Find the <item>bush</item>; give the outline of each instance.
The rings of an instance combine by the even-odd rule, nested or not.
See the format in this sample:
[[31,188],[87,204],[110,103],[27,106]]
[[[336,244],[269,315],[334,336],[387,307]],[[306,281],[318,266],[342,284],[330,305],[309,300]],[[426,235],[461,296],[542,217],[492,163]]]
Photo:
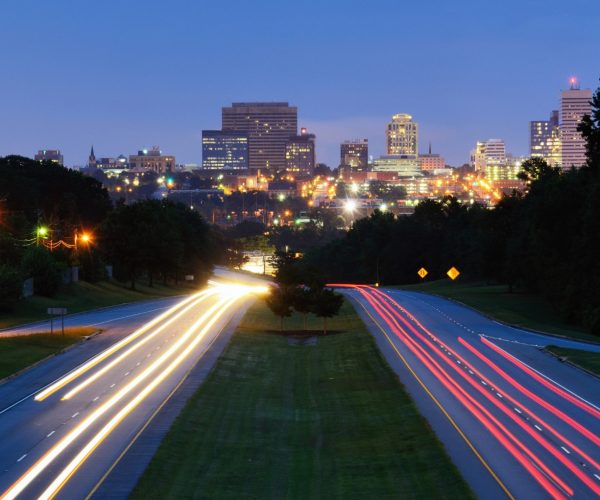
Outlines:
[[50,253],[45,249],[38,247],[31,247],[26,253],[23,259],[22,266],[23,272],[25,276],[29,276],[33,278],[33,284],[34,294],[50,297],[56,293],[61,285],[62,279],[60,268]]
[[0,310],[5,311],[12,311],[22,294],[23,280],[18,270],[6,265],[2,265],[0,268]]

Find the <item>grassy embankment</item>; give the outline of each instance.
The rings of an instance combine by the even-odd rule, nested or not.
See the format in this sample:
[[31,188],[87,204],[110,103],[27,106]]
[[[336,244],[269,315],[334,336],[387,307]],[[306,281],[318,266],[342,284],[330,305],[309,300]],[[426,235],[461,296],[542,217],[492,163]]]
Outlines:
[[0,338],[0,379],[13,374],[51,355],[56,353],[77,342],[96,331],[94,327],[66,328],[64,337],[61,333],[60,326],[58,331],[52,335],[48,334],[41,334]]
[[438,280],[415,285],[398,287],[407,290],[423,292],[435,294],[459,301],[499,320],[510,324],[572,338],[591,341],[600,342],[600,337],[591,334],[582,329],[564,322],[556,310],[539,296],[523,293],[508,293],[506,285],[487,285],[479,283],[464,283],[460,281]]
[[548,346],[546,349],[556,355],[565,358],[570,362],[594,373],[600,376],[600,353],[572,349],[568,349],[554,346]]
[[0,313],[0,329],[20,324],[48,319],[47,308],[52,307],[67,307],[69,314],[97,308],[125,303],[184,294],[189,293],[192,289],[185,286],[170,286],[156,285],[152,288],[138,283],[136,292],[114,281],[106,281],[93,284],[80,281],[80,282],[62,287],[58,294],[51,298],[35,296],[20,300],[12,313]]
[[[330,335],[317,337],[315,345],[278,334],[279,320],[270,313],[262,301],[258,301],[248,312],[206,381],[191,399],[171,429],[133,494],[133,498],[393,498],[470,498],[471,493],[439,442],[379,352],[372,338],[350,305],[345,303],[340,316],[329,321]],[[288,329],[302,329],[302,318],[297,315],[285,321]],[[311,317],[307,328],[320,329],[323,322]]]

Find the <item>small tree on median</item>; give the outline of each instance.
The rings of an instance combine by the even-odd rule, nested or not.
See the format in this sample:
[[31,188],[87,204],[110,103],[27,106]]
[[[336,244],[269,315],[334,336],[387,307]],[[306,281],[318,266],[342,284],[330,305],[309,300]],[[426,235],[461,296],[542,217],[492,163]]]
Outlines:
[[323,317],[323,329],[325,336],[327,333],[327,319],[338,314],[343,302],[343,296],[336,293],[332,289],[323,288],[314,291],[313,299],[312,312],[318,317]]
[[292,312],[291,303],[291,293],[286,287],[272,287],[269,295],[266,299],[266,303],[269,308],[275,315],[280,317],[280,331],[283,331],[285,317],[290,317]]
[[307,314],[312,311],[314,304],[314,294],[312,290],[302,286],[298,286],[293,289],[291,300],[292,307],[299,313],[303,315],[303,327],[305,332],[307,329]]

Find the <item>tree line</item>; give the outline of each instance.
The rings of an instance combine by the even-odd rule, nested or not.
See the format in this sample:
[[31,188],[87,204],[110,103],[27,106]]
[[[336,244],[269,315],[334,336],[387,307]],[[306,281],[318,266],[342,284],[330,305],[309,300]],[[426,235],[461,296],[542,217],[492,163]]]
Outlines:
[[344,237],[308,252],[298,265],[305,275],[320,275],[323,280],[391,284],[406,284],[420,281],[417,272],[423,266],[430,272],[428,279],[442,278],[451,266],[457,267],[466,279],[505,284],[509,291],[522,290],[540,294],[553,304],[567,321],[584,326],[600,336],[600,175],[600,88],[592,99],[592,114],[581,121],[579,129],[586,141],[587,161],[582,167],[561,170],[550,166],[539,157],[525,161],[520,176],[525,182],[526,190],[503,197],[493,209],[463,204],[450,196],[440,201],[430,200],[418,204],[413,215],[396,217],[388,213],[375,212],[371,217],[356,221]]

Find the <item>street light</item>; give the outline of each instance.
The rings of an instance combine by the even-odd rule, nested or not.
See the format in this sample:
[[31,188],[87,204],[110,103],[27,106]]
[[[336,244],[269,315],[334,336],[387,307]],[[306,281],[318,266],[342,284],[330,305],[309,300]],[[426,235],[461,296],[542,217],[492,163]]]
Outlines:
[[356,210],[357,206],[356,200],[352,199],[348,199],[347,201],[346,199],[345,205],[344,207],[346,211],[350,212],[354,212],[352,211]]
[[48,227],[45,226],[41,226],[37,228],[37,236],[42,238],[46,238],[48,235],[49,231]]

